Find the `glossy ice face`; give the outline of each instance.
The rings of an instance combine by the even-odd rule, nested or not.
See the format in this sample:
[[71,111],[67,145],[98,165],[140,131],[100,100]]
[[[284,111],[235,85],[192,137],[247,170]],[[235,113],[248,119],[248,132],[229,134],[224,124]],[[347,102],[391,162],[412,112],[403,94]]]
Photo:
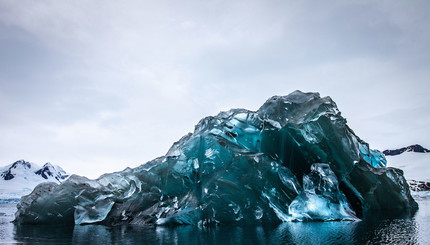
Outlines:
[[235,109],[202,119],[196,126],[194,132],[187,135],[174,144],[165,156],[153,160],[137,168],[104,175],[96,180],[89,180],[83,177],[72,176],[61,185],[45,184],[35,189],[32,194],[23,198],[16,215],[16,222],[21,224],[32,223],[119,224],[126,223],[139,225],[152,224],[161,225],[190,224],[203,226],[228,223],[247,224],[276,223],[294,220],[353,220],[370,210],[376,209],[409,211],[416,209],[417,205],[410,195],[408,187],[400,170],[387,168],[385,158],[379,151],[371,150],[367,143],[358,138],[347,125],[331,98],[320,98],[319,94],[296,91],[289,95],[272,97],[256,112],[240,109]]

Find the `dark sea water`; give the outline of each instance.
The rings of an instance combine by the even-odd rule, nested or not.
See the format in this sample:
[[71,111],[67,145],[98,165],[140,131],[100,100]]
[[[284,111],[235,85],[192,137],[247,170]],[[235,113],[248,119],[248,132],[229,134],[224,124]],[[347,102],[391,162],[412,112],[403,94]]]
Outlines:
[[335,222],[285,223],[275,226],[223,226],[205,229],[192,226],[166,227],[139,227],[127,226],[109,227],[97,225],[91,225],[70,227],[52,226],[14,226],[10,222],[16,209],[14,204],[0,204],[0,244],[7,244],[430,244],[430,198],[417,199],[420,207],[419,211],[413,215],[401,217],[380,217],[372,216],[356,222]]

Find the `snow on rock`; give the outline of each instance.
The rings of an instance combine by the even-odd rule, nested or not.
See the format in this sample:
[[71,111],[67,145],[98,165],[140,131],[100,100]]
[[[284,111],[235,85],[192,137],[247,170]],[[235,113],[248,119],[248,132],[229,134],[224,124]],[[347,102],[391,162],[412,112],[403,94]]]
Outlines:
[[430,150],[429,150],[418,144],[414,144],[416,145],[411,145],[407,147],[403,147],[399,149],[389,150],[384,150],[383,153],[384,155],[389,156],[393,156],[401,154],[404,152],[414,152],[425,153],[429,153],[430,151]]
[[5,202],[19,200],[22,196],[27,195],[39,184],[45,182],[49,182],[60,183],[68,177],[68,175],[61,167],[47,163],[41,167],[34,163],[27,162],[23,160],[19,160],[9,165],[0,168],[0,201]]

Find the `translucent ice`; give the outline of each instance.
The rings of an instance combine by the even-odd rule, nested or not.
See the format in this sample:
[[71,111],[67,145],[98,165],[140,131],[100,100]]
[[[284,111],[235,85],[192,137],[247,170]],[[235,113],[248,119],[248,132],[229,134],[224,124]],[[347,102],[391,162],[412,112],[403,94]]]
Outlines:
[[134,169],[126,169],[121,172],[106,174],[95,180],[89,180],[83,177],[72,176],[60,185],[47,184],[38,186],[29,196],[23,197],[18,209],[15,222],[19,224],[59,223],[70,224],[80,224],[97,223],[113,225],[118,224],[154,224],[159,225],[182,224],[207,225],[229,223],[245,224],[260,223],[272,223],[294,220],[349,220],[375,209],[393,210],[404,212],[416,209],[417,205],[411,196],[401,170],[385,167],[386,160],[380,152],[373,150],[350,129],[334,103],[329,97],[320,98],[319,94],[296,91],[289,95],[272,97],[256,112],[240,109],[235,109],[202,119],[196,126],[194,132],[186,135],[173,145],[166,155],[153,160]]
[[315,163],[311,167],[311,173],[304,177],[303,184],[304,189],[289,206],[289,212],[293,220],[301,221],[308,220],[357,220],[355,213],[350,207],[346,197],[338,188],[338,180],[328,164]]

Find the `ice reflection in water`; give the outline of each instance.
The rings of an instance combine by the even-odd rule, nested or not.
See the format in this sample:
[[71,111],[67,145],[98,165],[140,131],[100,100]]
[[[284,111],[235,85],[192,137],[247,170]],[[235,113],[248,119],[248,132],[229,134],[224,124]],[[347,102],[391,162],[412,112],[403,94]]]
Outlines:
[[15,226],[14,233],[14,237],[16,242],[26,244],[70,244],[72,240],[73,231],[73,227],[53,226]]
[[305,223],[299,222],[301,223],[286,223],[282,224],[275,230],[275,234],[273,236],[272,242],[281,243],[285,241],[301,244],[303,243],[318,244],[352,244],[353,242],[354,232],[359,222],[328,222],[324,223],[320,222],[309,222]]
[[128,226],[118,227],[110,227],[95,225],[75,226],[73,230],[66,228],[57,228],[37,226],[33,226],[17,229],[16,238],[17,242],[30,243],[38,242],[46,244],[65,244],[69,243],[78,244],[139,244],[143,243],[152,244],[362,244],[368,242],[374,243],[393,244],[403,243],[418,244],[415,220],[396,219],[398,220],[385,220],[381,222],[372,224],[365,222],[339,222],[317,223],[285,223],[276,227],[266,226],[246,226],[242,227],[232,226],[226,226],[204,229],[192,226],[166,227],[132,227]]
[[420,209],[414,217],[389,217],[373,216],[358,222],[310,222],[306,223],[300,222],[286,223],[276,226],[223,226],[205,229],[194,226],[162,227],[145,227],[123,226],[110,227],[98,225],[92,225],[69,227],[41,226],[14,226],[13,242],[28,244],[38,243],[43,244],[430,244],[430,236],[428,232],[430,228],[430,200],[419,200]]

